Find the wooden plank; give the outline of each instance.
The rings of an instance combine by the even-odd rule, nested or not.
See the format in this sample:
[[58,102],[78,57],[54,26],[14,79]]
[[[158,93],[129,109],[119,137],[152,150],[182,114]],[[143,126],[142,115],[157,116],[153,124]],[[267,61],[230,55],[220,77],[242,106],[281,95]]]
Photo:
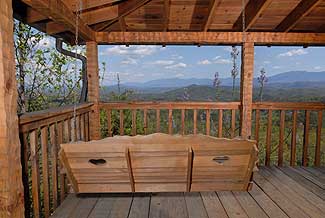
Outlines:
[[310,191],[322,199],[325,200],[325,190],[321,188],[315,184],[311,181],[307,179],[303,176],[294,170],[290,167],[280,167],[282,168],[277,168],[286,174],[296,182]]
[[206,135],[210,135],[210,130],[211,126],[210,122],[211,120],[210,111],[208,108],[206,111]]
[[241,31],[244,29],[246,31],[251,28],[259,17],[263,12],[270,4],[273,1],[271,0],[249,0],[245,7],[245,28],[243,28],[243,11],[237,19],[233,26],[233,29],[240,31]]
[[222,138],[223,134],[223,111],[221,108],[218,113],[218,137],[221,138]]
[[79,203],[79,198],[74,194],[69,194],[67,197],[57,209],[56,209],[51,217],[52,218],[70,218],[70,215],[75,209]]
[[228,217],[225,210],[220,201],[216,193],[214,192],[200,192],[204,205],[205,208],[209,218],[228,218]]
[[243,217],[248,218],[247,214],[245,212],[239,203],[231,192],[227,191],[220,191],[222,192],[217,192],[217,193],[222,204],[226,211],[229,218],[233,218],[235,217],[239,218]]
[[195,108],[193,111],[193,133],[194,135],[197,134],[197,111]]
[[[165,44],[178,45],[191,45],[195,44],[206,45],[228,45],[241,44],[243,40],[242,32],[96,32],[96,41],[100,44],[150,44],[161,45]],[[315,45],[325,45],[325,33],[285,33],[263,32],[246,32],[246,42],[253,42],[257,45],[302,45],[306,44]]]
[[305,115],[304,132],[304,139],[303,148],[302,161],[302,165],[307,167],[309,159],[308,155],[309,139],[309,135],[310,117],[310,111],[306,110],[308,111],[305,111]]
[[255,113],[255,136],[254,140],[255,138],[257,149],[259,145],[259,137],[260,121],[260,110],[256,110]]
[[242,46],[242,61],[241,80],[241,84],[240,88],[241,92],[240,95],[241,103],[240,118],[241,116],[240,123],[241,131],[240,135],[245,139],[251,138],[252,118],[252,104],[253,86],[254,64],[254,43],[246,42]]
[[283,151],[284,139],[285,123],[285,111],[283,110],[281,110],[280,115],[280,122],[279,135],[279,139],[278,156],[278,166],[282,166],[283,164]]
[[318,4],[322,2],[321,0],[309,0],[307,1],[301,1],[291,13],[275,28],[276,31],[283,32],[287,32],[291,30],[300,20],[311,12]]
[[115,198],[116,194],[115,196],[111,194],[102,194],[98,199],[98,200],[95,206],[89,215],[88,218],[107,218],[114,203],[116,199]]
[[136,110],[132,110],[132,134],[134,137],[137,133],[137,127],[136,122],[137,118],[136,115],[137,117],[137,112]]
[[30,148],[31,156],[32,176],[32,191],[33,207],[34,217],[37,218],[41,217],[40,212],[40,190],[39,186],[40,182],[39,168],[38,151],[38,135],[37,131],[39,130],[35,130],[30,133]]
[[318,167],[322,164],[320,162],[321,158],[321,146],[322,134],[322,130],[323,122],[322,124],[323,118],[323,113],[320,109],[317,114],[317,130],[316,141],[315,156],[314,165]]
[[130,153],[128,148],[126,148],[125,155],[125,156],[127,163],[129,178],[131,186],[132,193],[133,192],[135,192],[134,178],[133,175],[131,162]]
[[252,187],[252,190],[249,191],[249,193],[255,200],[263,210],[269,217],[285,218],[289,218],[288,217],[280,207],[282,206],[280,204],[279,206],[256,184],[255,183]]
[[157,109],[156,112],[156,132],[159,133],[160,131],[160,109]]
[[148,112],[147,109],[144,109],[143,114],[144,114],[143,119],[144,130],[144,134],[147,135],[148,133],[148,120],[147,116]]
[[186,203],[187,207],[188,215],[189,218],[208,218],[208,216],[202,200],[200,193],[196,193],[192,192],[193,193],[184,193]]
[[45,0],[21,0],[25,3],[45,16],[49,17],[53,20],[67,27],[71,32],[75,32],[76,26],[76,20],[78,19],[78,23],[79,35],[85,40],[95,40],[95,34],[93,30],[84,23],[82,19],[76,17],[74,13],[61,1],[63,0],[51,0],[53,1]]
[[308,217],[308,215],[296,205],[293,203],[292,198],[289,198],[282,193],[282,192],[277,189],[277,187],[272,184],[262,176],[261,177],[260,172],[254,174],[254,180],[256,184],[260,187],[267,196],[274,202],[281,207],[282,210],[290,217],[296,217],[301,218]]
[[185,109],[182,109],[181,112],[181,134],[184,135],[185,135]]
[[[319,218],[323,217],[322,212],[319,208],[312,203],[305,199],[311,197],[309,196],[302,196],[296,192],[302,187],[300,185],[296,184],[296,186],[292,186],[290,187],[295,187],[295,191],[286,185],[288,184],[283,183],[282,179],[290,177],[285,177],[281,179],[277,179],[279,178],[271,171],[267,168],[262,168],[267,170],[263,170],[259,173],[262,175],[271,183],[284,195],[288,198],[303,211],[310,217],[319,217]],[[308,192],[311,194],[313,193]],[[285,180],[288,181],[287,179]]]
[[235,137],[236,123],[236,110],[232,109],[234,110],[231,110],[231,132],[230,137],[233,138]]
[[129,194],[121,194],[117,196],[109,214],[108,218],[127,218],[132,202],[132,196]]
[[325,174],[322,172],[311,167],[301,167],[306,171],[307,171],[311,173],[318,178],[319,181],[324,184],[325,187]]
[[204,20],[203,24],[203,28],[202,28],[204,32],[207,32],[209,29],[214,17],[215,12],[218,7],[221,3],[223,1],[217,0],[212,0],[211,2],[210,0],[210,4],[208,9],[208,13],[205,20]]
[[274,111],[270,110],[269,109],[268,114],[267,128],[266,145],[266,152],[265,165],[268,166],[270,165],[271,147],[271,143],[272,131],[272,112]]
[[183,193],[154,193],[156,194],[152,194],[151,198],[150,207],[149,218],[164,218],[171,217],[184,218],[188,218],[187,210],[184,195]]
[[50,124],[50,135],[51,153],[51,169],[52,175],[51,173],[52,178],[52,182],[53,208],[56,209],[58,205],[58,175],[57,171],[58,167],[57,159],[58,161],[57,150],[57,141],[56,128],[56,124],[52,124],[51,126]]
[[318,177],[317,177],[311,173],[301,168],[292,168],[293,170],[301,175],[310,181],[317,185],[323,189],[325,189],[325,187],[324,183],[321,182]]
[[165,31],[165,33],[168,29],[169,20],[170,14],[170,0],[164,0],[164,24],[163,31]]
[[173,133],[173,122],[172,109],[169,109],[168,112],[168,133],[172,135]]
[[70,214],[69,217],[70,218],[88,218],[89,215],[95,206],[98,200],[98,198],[96,197],[91,197],[87,196],[87,197],[80,198],[80,199],[77,205]]
[[120,121],[119,126],[120,124],[120,135],[123,136],[124,134],[124,114],[123,110],[120,110],[120,118],[119,116]]
[[295,111],[297,110],[293,111],[293,117],[292,126],[292,130],[291,147],[290,164],[290,166],[295,166],[296,164],[296,142],[297,126],[297,111]]
[[140,194],[136,194],[134,195],[130,211],[128,218],[142,218],[147,217],[149,216],[150,200],[150,194],[142,193]]
[[48,156],[48,126],[46,126],[41,128],[41,133],[42,161],[42,178],[43,190],[44,210],[45,215],[44,213],[45,218],[48,218],[50,215],[50,201],[49,182],[49,175],[48,168],[49,170],[48,161],[49,163]]
[[112,112],[111,110],[106,108],[105,111],[106,109],[107,123],[108,123],[107,126],[108,136],[111,137],[112,137],[112,115],[111,117]]
[[238,201],[242,207],[245,211],[249,218],[266,218],[268,217],[266,213],[260,207],[256,201],[252,198],[248,192],[241,192],[235,191],[233,193],[235,197]]

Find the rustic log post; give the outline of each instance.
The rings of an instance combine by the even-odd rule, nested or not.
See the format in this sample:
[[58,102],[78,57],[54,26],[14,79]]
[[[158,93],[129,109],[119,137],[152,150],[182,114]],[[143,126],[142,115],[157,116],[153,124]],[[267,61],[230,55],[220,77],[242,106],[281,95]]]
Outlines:
[[18,118],[17,113],[17,92],[15,71],[15,67],[13,35],[13,21],[12,0],[2,0],[0,10],[0,167],[0,217],[5,218],[20,218],[24,217],[24,199],[22,179],[21,156],[21,150],[19,138]]
[[245,139],[250,138],[251,134],[252,120],[252,102],[253,86],[254,64],[254,43],[252,42],[245,42],[242,46],[242,56],[241,79],[241,90],[240,94],[241,102],[241,113],[240,111],[241,117],[241,137]]
[[88,88],[88,101],[94,103],[92,110],[90,114],[90,129],[89,127],[90,135],[90,140],[96,140],[100,139],[100,121],[99,100],[99,80],[98,59],[98,47],[96,42],[88,42],[86,43],[87,49],[87,66]]

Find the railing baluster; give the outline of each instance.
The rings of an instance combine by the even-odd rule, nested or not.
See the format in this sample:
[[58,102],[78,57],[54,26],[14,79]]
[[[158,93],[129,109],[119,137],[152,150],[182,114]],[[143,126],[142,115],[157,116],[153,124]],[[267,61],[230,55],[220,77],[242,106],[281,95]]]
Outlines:
[[111,137],[112,137],[112,122],[111,109],[106,109],[107,119],[107,126],[108,136]]
[[67,121],[68,135],[67,133],[68,141],[69,143],[72,139],[72,131],[71,120],[72,122],[71,118],[68,118]]
[[173,132],[172,129],[173,125],[172,121],[173,123],[172,110],[173,109],[169,109],[168,112],[168,134],[171,134],[172,136]]
[[258,149],[259,143],[259,137],[260,121],[260,110],[256,109],[255,114],[255,138],[254,138],[256,141],[256,145]]
[[223,134],[223,111],[222,109],[219,109],[218,118],[218,137],[221,138],[222,138]]
[[70,137],[71,131],[69,131],[69,127],[71,124],[70,119],[66,119],[68,120],[65,120],[63,124],[64,126],[64,135],[63,139],[64,138],[63,142],[65,142],[65,143],[70,141]]
[[279,136],[279,140],[278,157],[278,166],[283,166],[283,149],[284,139],[285,123],[285,111],[283,110],[281,110],[280,115],[280,123]]
[[41,137],[42,157],[42,170],[43,188],[43,192],[44,206],[45,218],[48,218],[50,215],[50,208],[49,189],[49,182],[48,163],[48,126],[45,126],[41,128]]
[[323,114],[322,110],[319,110],[317,116],[317,121],[318,119],[317,126],[316,144],[315,153],[315,158],[314,165],[318,167],[320,166],[321,150],[321,141],[322,137],[321,133],[322,127]]
[[33,205],[34,217],[37,218],[41,217],[40,214],[40,180],[39,169],[38,150],[38,135],[37,133],[38,129],[31,131],[30,136],[30,142],[31,156],[32,176],[32,189]]
[[235,137],[235,133],[236,119],[236,112],[233,108],[231,111],[231,136],[229,137],[233,138]]
[[160,109],[156,109],[156,132],[159,133],[160,131]]
[[57,139],[55,127],[56,127],[55,124],[51,124],[53,125],[50,125],[50,135],[51,151],[52,155],[51,160],[52,160],[51,164],[52,170],[52,181],[53,189],[52,187],[53,199],[53,208],[56,209],[58,205],[58,178],[57,167],[58,165],[57,160],[58,162],[57,153]]
[[80,116],[80,140],[85,141],[85,116],[86,115],[82,114]]
[[210,109],[207,109],[206,112],[206,135],[210,135],[210,126],[211,128],[210,121]]
[[265,165],[268,166],[270,165],[271,146],[272,129],[272,112],[274,112],[270,109],[268,112],[268,118],[267,129],[266,146],[266,154]]
[[134,137],[137,133],[136,118],[137,114],[137,110],[135,109],[133,110],[132,111],[132,134]]
[[197,133],[197,109],[194,109],[193,112],[193,134],[196,135]]
[[78,114],[76,117],[76,132],[77,140],[78,142],[81,138],[81,135],[80,128],[81,130],[80,125],[80,117]]
[[[59,181],[60,187],[60,202],[62,203],[65,198],[65,174],[63,172],[63,167],[61,163],[59,161],[60,173]],[[63,127],[63,121],[59,121],[57,125],[58,136],[58,140],[59,148],[63,141],[64,132]]]
[[123,136],[124,134],[124,114],[123,109],[120,109],[120,135]]
[[144,114],[143,119],[144,125],[143,123],[144,127],[144,134],[147,135],[148,133],[148,128],[147,124],[148,126],[147,121],[147,109],[144,109],[143,112]]
[[306,110],[305,113],[305,119],[304,134],[304,138],[303,151],[303,155],[302,162],[303,166],[307,166],[308,164],[308,151],[309,137],[309,133],[310,117],[310,111]]
[[295,166],[296,164],[296,140],[297,124],[297,112],[295,109],[293,112],[292,130],[291,147],[291,153],[290,162],[290,166]]
[[88,111],[85,115],[85,141],[89,141],[89,114]]
[[181,112],[181,131],[182,135],[185,135],[185,109],[182,109]]
[[20,140],[22,144],[22,151],[21,149],[22,157],[22,177],[24,188],[24,199],[25,213],[25,217],[29,217],[30,216],[31,206],[29,190],[29,179],[30,181],[29,174],[28,164],[29,158],[29,152],[28,137],[28,133],[24,132],[26,133],[20,133]]

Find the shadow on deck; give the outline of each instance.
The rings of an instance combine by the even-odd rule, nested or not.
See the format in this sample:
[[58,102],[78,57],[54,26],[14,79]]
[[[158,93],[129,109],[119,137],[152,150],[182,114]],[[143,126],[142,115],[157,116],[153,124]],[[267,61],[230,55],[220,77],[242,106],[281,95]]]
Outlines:
[[273,167],[261,167],[259,171],[254,174],[254,185],[252,190],[248,192],[231,192],[227,191],[217,192],[185,193],[165,193],[121,194],[81,195],[70,194],[67,198],[51,217],[56,218],[148,218],[205,218],[228,217],[254,217],[258,218],[269,217],[277,217],[275,218],[288,217],[302,218],[311,217],[324,217],[325,211],[325,168],[300,168],[285,167],[281,168]]

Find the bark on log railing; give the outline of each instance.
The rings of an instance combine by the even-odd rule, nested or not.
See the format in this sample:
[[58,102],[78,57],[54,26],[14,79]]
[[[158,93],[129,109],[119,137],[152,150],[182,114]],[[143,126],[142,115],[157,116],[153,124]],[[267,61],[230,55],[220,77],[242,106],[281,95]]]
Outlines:
[[89,141],[89,114],[91,111],[92,104],[88,103],[74,106],[68,106],[52,109],[28,113],[20,115],[19,119],[22,157],[23,175],[23,179],[25,191],[25,204],[26,214],[31,215],[36,218],[41,217],[47,218],[57,207],[64,199],[68,188],[66,176],[58,161],[58,156],[59,146],[61,143],[80,140]]
[[[257,145],[260,145],[260,155],[265,152],[264,164],[268,166],[274,164],[279,166],[288,165],[292,166],[299,165],[307,166],[312,165],[317,166],[324,165],[325,160],[325,151],[321,151],[321,144],[325,142],[325,136],[323,124],[325,119],[324,117],[325,103],[305,102],[300,103],[286,102],[262,102],[253,104],[253,111],[255,111],[255,120],[252,121],[255,123],[255,133],[253,138],[257,141]],[[260,133],[266,125],[266,133],[264,130],[265,139],[263,139]],[[261,146],[264,142],[265,142],[265,146]]]
[[[106,121],[105,129],[102,124],[102,131],[108,131],[104,136],[123,135],[125,134],[126,126],[130,126],[126,119],[131,115],[131,128],[130,135],[145,134],[156,132],[162,132],[162,128],[165,127],[166,133],[173,134],[197,134],[203,127],[203,126],[198,124],[204,121],[204,128],[203,133],[209,135],[213,132],[211,127],[212,123],[216,127],[214,132],[220,137],[230,137],[232,138],[239,134],[239,127],[236,122],[239,120],[239,110],[240,102],[227,102],[223,103],[213,102],[130,102],[126,103],[120,102],[114,102],[110,103],[101,103],[100,108],[103,114],[105,110],[104,116],[106,116],[105,123]],[[149,123],[148,119],[154,116],[155,118],[155,128],[151,128],[150,132],[148,127]],[[191,122],[192,129],[187,128],[186,124],[189,124],[190,120]],[[177,124],[176,118],[180,118]],[[136,124],[141,121],[141,125]],[[179,124],[179,128],[174,127]],[[215,122],[210,122],[215,120]],[[228,125],[225,124],[226,121]]]
[[[101,128],[103,136],[145,134],[157,132],[163,132],[171,134],[192,134],[201,133],[218,137],[227,137],[232,138],[239,135],[239,120],[240,118],[238,114],[240,106],[240,102],[113,102],[111,103],[100,103],[101,113],[102,113]],[[305,102],[301,103],[285,102],[263,102],[253,104],[253,112],[254,114],[252,122],[252,139],[256,140],[260,148],[260,164],[271,165],[302,165],[304,166],[311,165],[319,166],[325,163],[325,152],[321,150],[321,144],[325,142],[325,134],[323,130],[325,104],[321,103]],[[203,115],[203,125],[199,125],[202,121],[202,113]]]

